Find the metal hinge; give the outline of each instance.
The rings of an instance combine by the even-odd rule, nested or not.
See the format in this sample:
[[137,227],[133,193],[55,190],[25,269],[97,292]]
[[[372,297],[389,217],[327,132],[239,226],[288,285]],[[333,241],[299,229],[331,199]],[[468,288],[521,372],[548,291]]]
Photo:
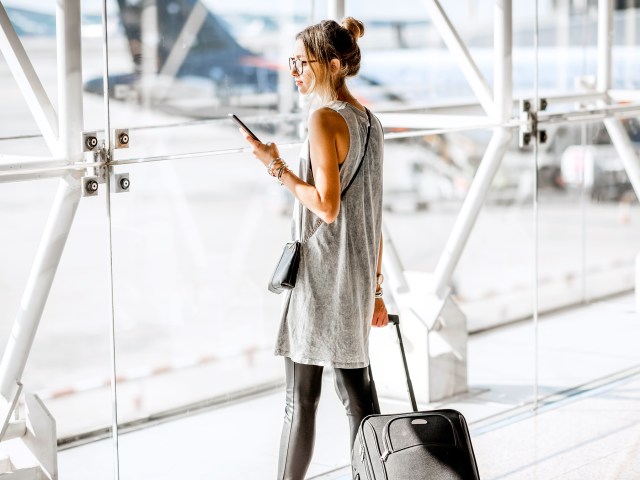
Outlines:
[[547,135],[546,130],[538,129],[539,121],[537,116],[538,112],[546,110],[548,103],[546,99],[540,98],[537,107],[534,101],[529,99],[520,100],[520,118],[524,123],[519,130],[519,143],[520,149],[530,145],[532,139],[537,138],[538,142],[542,144],[547,142]]
[[[114,173],[109,164],[111,160],[109,151],[106,147],[104,138],[101,139],[98,132],[82,132],[82,149],[86,156],[91,155],[91,162],[100,166],[93,166],[87,169],[88,173],[82,178],[82,190],[83,196],[97,196],[99,192],[99,185],[106,183],[107,170],[110,177],[110,189],[112,193],[123,193],[129,191],[131,183],[128,173]],[[129,148],[129,144],[130,138],[128,129],[113,129],[111,133],[111,144],[114,150],[116,149]]]

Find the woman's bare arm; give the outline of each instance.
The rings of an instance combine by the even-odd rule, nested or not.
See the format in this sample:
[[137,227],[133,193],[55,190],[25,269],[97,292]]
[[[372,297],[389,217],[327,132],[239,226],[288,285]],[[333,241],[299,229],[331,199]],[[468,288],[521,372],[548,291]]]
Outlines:
[[[328,108],[322,108],[312,113],[309,123],[309,141],[315,185],[311,185],[301,179],[290,171],[283,174],[281,180],[286,188],[290,190],[302,204],[327,223],[331,223],[337,218],[340,207],[340,199],[339,162],[337,145],[338,141],[348,141],[349,133],[346,123],[340,114]],[[254,140],[245,133],[245,137],[254,148],[254,155],[266,166],[274,159],[279,157],[277,146],[273,144],[263,144]]]

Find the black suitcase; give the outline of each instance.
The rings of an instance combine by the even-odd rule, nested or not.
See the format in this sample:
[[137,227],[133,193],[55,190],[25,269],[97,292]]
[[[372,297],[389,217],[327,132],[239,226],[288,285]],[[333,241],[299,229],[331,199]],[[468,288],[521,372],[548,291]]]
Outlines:
[[389,315],[390,323],[395,323],[407,380],[407,385],[413,409],[413,413],[383,415],[377,414],[365,417],[360,426],[352,453],[353,479],[358,480],[479,480],[479,475],[467,425],[463,415],[456,410],[448,409],[418,412],[407,364],[397,315]]

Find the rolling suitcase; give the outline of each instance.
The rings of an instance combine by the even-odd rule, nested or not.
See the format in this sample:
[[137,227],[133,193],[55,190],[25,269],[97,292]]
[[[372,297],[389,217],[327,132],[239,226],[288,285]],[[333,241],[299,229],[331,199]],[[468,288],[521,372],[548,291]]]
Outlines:
[[376,414],[365,417],[360,425],[352,453],[353,480],[479,480],[479,475],[466,422],[462,414],[456,410],[448,409],[418,412],[399,327],[399,316],[389,315],[390,323],[395,324],[406,374],[408,390],[413,409],[413,413],[395,414]]

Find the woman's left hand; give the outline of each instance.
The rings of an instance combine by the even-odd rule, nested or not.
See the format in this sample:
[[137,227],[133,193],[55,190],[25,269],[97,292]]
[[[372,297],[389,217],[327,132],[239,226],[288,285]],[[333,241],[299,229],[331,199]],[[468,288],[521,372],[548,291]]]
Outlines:
[[375,300],[373,317],[372,322],[372,326],[377,327],[383,327],[387,325],[389,320],[387,310],[383,298],[376,298]]
[[251,145],[253,147],[252,154],[266,166],[267,166],[275,159],[280,157],[279,151],[276,144],[269,142],[265,144],[259,141],[255,140],[243,130],[239,129],[241,133],[245,136],[245,138]]

